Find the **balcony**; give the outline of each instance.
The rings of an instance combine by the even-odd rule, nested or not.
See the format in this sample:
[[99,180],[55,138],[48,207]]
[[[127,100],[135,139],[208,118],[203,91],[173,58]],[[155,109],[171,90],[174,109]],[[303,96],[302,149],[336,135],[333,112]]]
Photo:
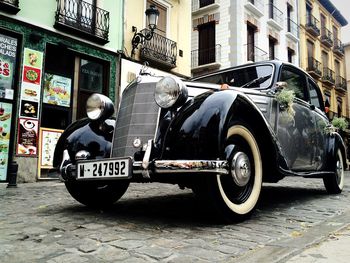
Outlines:
[[321,63],[319,61],[312,57],[308,57],[307,64],[307,66],[306,71],[312,76],[317,79],[321,77],[322,75],[321,67]]
[[270,4],[268,5],[269,9],[269,18],[267,22],[269,24],[273,27],[278,30],[282,30],[283,28],[283,12],[278,9],[277,7],[272,4]]
[[192,0],[192,15],[197,15],[207,13],[214,9],[220,7],[220,1],[218,0]]
[[335,87],[335,89],[339,91],[346,92],[347,90],[347,88],[346,79],[340,76],[336,76]]
[[334,85],[335,84],[335,80],[334,75],[335,77],[335,72],[330,69],[331,68],[324,67],[323,70],[322,80],[324,84],[325,83],[330,85]]
[[58,0],[57,8],[54,27],[59,30],[65,31],[67,32],[81,37],[100,44],[104,44],[108,43],[109,23],[110,19],[109,16],[109,12],[83,1],[77,0]]
[[[148,41],[146,40],[142,45],[140,52],[140,58],[144,61],[150,62],[150,65],[155,65],[161,68],[166,69],[171,69],[176,67],[177,51],[177,43],[157,33],[153,33],[152,39]],[[144,36],[150,33],[150,29],[144,29],[140,31]]]
[[268,58],[268,53],[263,50],[260,48],[250,44],[246,44],[244,49],[246,50],[246,55],[247,61],[253,62],[257,62],[267,60]]
[[287,29],[286,36],[293,40],[294,42],[298,42],[299,40],[299,27],[293,20],[289,18],[289,19],[285,20],[287,21]]
[[310,14],[306,16],[306,22],[305,27],[306,31],[310,33],[312,35],[316,37],[320,35],[319,20],[318,20],[312,15]]
[[333,39],[331,31],[326,28],[327,27],[322,27],[321,30],[321,35],[320,39],[323,44],[328,47],[331,47],[333,44]]
[[198,72],[204,70],[202,69],[207,69],[212,70],[220,68],[221,64],[221,45],[217,44],[215,47],[207,49],[202,50],[198,49],[191,52],[191,64],[192,72]]
[[345,55],[344,54],[344,47],[342,43],[339,39],[335,38],[334,41],[333,52],[338,55],[341,56]]
[[262,0],[246,0],[245,8],[251,12],[259,18],[263,16],[264,15],[263,10],[264,10],[264,6]]
[[16,14],[20,11],[19,4],[19,0],[0,0],[0,10],[7,12],[11,14]]

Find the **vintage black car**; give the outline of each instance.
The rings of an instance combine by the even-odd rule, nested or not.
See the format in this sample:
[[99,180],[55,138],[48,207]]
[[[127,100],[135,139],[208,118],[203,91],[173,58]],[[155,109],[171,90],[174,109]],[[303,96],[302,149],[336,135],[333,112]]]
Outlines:
[[124,90],[116,118],[113,118],[114,106],[110,99],[100,94],[94,94],[87,101],[87,118],[71,124],[62,135],[56,147],[54,161],[69,192],[76,200],[88,206],[101,207],[111,205],[125,193],[130,182],[157,182],[177,184],[182,188],[191,188],[221,218],[228,220],[241,219],[251,214],[259,199],[263,182],[277,182],[286,176],[293,176],[322,179],[328,194],[339,194],[344,186],[345,146],[342,139],[326,117],[321,91],[315,82],[307,73],[291,64],[278,61],[267,61],[239,66],[186,81],[171,76],[159,77],[143,73]]

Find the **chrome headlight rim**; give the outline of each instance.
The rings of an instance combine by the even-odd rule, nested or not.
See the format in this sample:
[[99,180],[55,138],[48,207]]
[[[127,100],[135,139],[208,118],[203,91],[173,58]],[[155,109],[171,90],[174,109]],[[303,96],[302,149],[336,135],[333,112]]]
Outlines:
[[114,114],[114,105],[112,101],[106,96],[101,94],[95,93],[94,93],[87,99],[86,106],[86,113],[89,119],[92,120],[104,120],[110,117]]
[[166,109],[178,107],[185,103],[188,97],[188,91],[186,86],[179,78],[172,76],[166,76],[161,79],[157,82],[154,94],[154,98],[157,105],[162,108]]

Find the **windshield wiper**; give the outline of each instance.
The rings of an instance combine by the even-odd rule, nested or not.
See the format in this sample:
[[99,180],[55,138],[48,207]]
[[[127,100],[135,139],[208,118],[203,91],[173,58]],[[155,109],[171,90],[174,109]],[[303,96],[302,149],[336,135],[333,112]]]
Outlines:
[[241,88],[247,88],[252,86],[253,85],[260,84],[264,82],[271,77],[271,74],[268,75],[260,77],[257,78],[252,80],[253,81],[250,81],[247,83],[241,86]]

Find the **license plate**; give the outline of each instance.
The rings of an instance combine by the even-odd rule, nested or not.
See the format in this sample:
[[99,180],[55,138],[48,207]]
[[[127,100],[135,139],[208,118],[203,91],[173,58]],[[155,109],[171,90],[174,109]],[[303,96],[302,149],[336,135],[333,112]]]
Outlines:
[[131,167],[131,158],[117,158],[112,159],[108,159],[88,161],[82,161],[77,163],[77,180],[92,179],[105,179],[128,178],[131,174],[130,175]]

